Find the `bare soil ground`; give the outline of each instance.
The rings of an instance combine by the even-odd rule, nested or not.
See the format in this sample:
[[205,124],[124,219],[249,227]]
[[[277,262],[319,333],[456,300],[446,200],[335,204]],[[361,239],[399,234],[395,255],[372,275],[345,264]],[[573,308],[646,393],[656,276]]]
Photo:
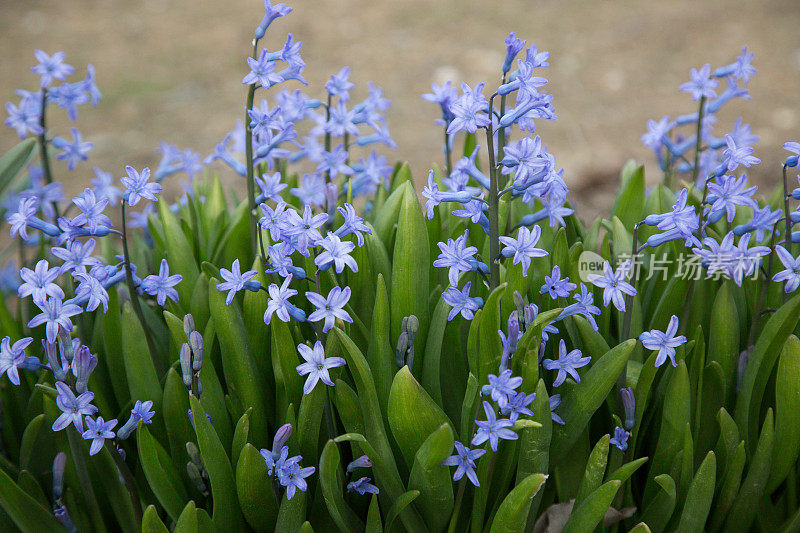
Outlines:
[[[503,39],[510,30],[551,53],[548,90],[554,94],[559,121],[541,125],[541,135],[562,166],[584,216],[594,215],[610,206],[618,170],[629,157],[648,162],[649,183],[660,179],[648,151],[638,143],[647,119],[693,111],[694,105],[676,86],[688,79],[690,67],[711,63],[713,68],[731,62],[745,43],[755,52],[758,74],[750,83],[753,102],[736,102],[720,116],[719,130],[728,128],[740,114],[762,138],[755,153],[766,162],[754,177],[766,186],[777,182],[782,142],[800,137],[800,3],[795,0],[736,1],[732,0],[594,1],[558,0],[295,0],[295,13],[271,26],[267,39],[269,49],[280,45],[289,30],[302,41],[309,95],[321,95],[323,82],[343,65],[352,66],[352,78],[363,96],[368,79],[382,86],[394,103],[388,121],[399,147],[394,157],[409,160],[419,181],[433,162],[439,161],[440,130],[432,124],[438,110],[420,98],[432,82],[494,80],[504,56]],[[80,69],[93,62],[105,97],[97,109],[81,109],[77,125],[95,147],[90,159],[67,177],[65,167],[56,167],[72,193],[88,182],[93,164],[121,176],[123,165],[157,165],[156,145],[160,139],[207,154],[242,113],[246,90],[241,84],[253,30],[263,14],[261,0],[0,0],[0,101],[14,100],[14,88],[35,88],[33,49],[65,50],[69,62]],[[16,142],[12,130],[0,130],[0,151]],[[53,127],[66,133],[66,118],[53,122]]]

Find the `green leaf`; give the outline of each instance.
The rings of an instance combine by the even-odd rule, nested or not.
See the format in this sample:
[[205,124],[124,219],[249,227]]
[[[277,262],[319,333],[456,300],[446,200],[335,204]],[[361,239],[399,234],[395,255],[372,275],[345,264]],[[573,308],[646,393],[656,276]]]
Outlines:
[[590,454],[587,462],[584,476],[579,486],[574,505],[577,509],[588,497],[592,493],[601,486],[607,465],[610,439],[610,435],[605,434],[597,443]]
[[401,187],[393,191],[386,200],[382,206],[376,211],[376,215],[374,220],[375,234],[380,238],[389,254],[392,254],[393,250],[392,242],[393,228],[397,225],[401,207],[404,197],[405,189]]
[[502,353],[502,344],[497,332],[502,329],[500,311],[500,302],[507,287],[507,283],[502,283],[491,292],[484,305],[480,323],[478,373],[477,377],[480,383],[486,383],[488,375],[496,371],[500,364]]
[[717,494],[712,511],[710,526],[710,531],[719,531],[722,527],[729,510],[735,499],[740,487],[746,458],[745,445],[744,441],[741,441],[733,454],[731,459],[725,470],[725,473],[717,489]]
[[648,502],[643,511],[640,519],[649,526],[653,533],[661,533],[669,522],[674,510],[677,496],[675,482],[669,475],[665,474],[655,476],[654,481],[659,489],[652,499],[646,500]]
[[244,521],[239,508],[234,473],[223,446],[206,415],[199,402],[194,396],[190,396],[190,402],[197,438],[198,445],[210,480],[214,506],[212,518],[216,527],[220,529],[238,529],[244,527]]
[[739,428],[740,432],[748,443],[754,442],[755,431],[762,400],[769,377],[773,370],[776,361],[786,340],[796,325],[800,311],[800,295],[793,298],[779,308],[769,319],[760,334],[745,370],[736,400],[735,419]]
[[584,430],[589,420],[597,409],[602,405],[607,395],[616,383],[618,376],[622,372],[629,357],[636,343],[634,338],[621,343],[610,350],[592,366],[575,386],[570,394],[565,397],[559,407],[559,413],[565,423],[554,428],[551,450],[555,450],[554,464],[560,462]]
[[171,274],[178,274],[182,276],[182,280],[175,287],[179,295],[179,305],[189,305],[194,287],[200,272],[195,257],[194,251],[182,227],[178,218],[169,208],[169,202],[158,202],[159,215],[164,229],[164,235],[166,242],[166,257],[169,263]]
[[563,528],[562,533],[578,533],[588,531],[592,531],[602,520],[609,508],[621,484],[619,480],[612,480],[603,484],[589,495],[585,501],[573,511],[569,519]]
[[645,502],[656,490],[654,476],[668,472],[675,458],[683,450],[685,427],[690,422],[691,410],[688,373],[684,361],[680,361],[674,370],[665,393],[661,424],[658,434],[658,438],[649,473],[649,477],[645,492]]
[[183,509],[177,521],[176,522],[175,533],[197,533],[198,529],[197,510],[194,501],[189,501]]
[[521,527],[526,523],[531,506],[531,502],[546,482],[549,476],[539,473],[535,473],[528,476],[518,483],[514,488],[503,500],[492,522],[491,533],[499,533],[520,531]]
[[448,424],[452,425],[444,412],[430,397],[412,375],[406,365],[395,376],[390,393],[388,408],[388,420],[396,441],[408,465],[412,464],[415,456],[420,447],[428,437],[443,424]]
[[710,510],[714,493],[716,478],[716,459],[713,451],[709,451],[696,473],[689,488],[679,524],[676,531],[680,533],[689,533],[703,530]]
[[[377,278],[375,300],[371,325],[371,332],[366,357],[373,375],[379,403],[383,411],[386,412],[389,394],[395,369],[394,364],[394,355],[391,348],[390,323],[391,318],[388,294],[383,276],[379,274]],[[425,360],[427,365],[428,355],[426,354]]]
[[453,449],[454,437],[453,431],[449,424],[442,424],[438,429],[431,433],[416,453],[409,477],[408,490],[418,490],[420,494],[416,500],[416,504],[431,531],[443,531],[447,525],[453,510],[453,488],[450,473],[450,468],[441,464],[450,454]]
[[162,391],[156,370],[149,350],[144,331],[132,308],[131,304],[126,302],[123,309],[121,324],[121,337],[124,366],[131,398],[143,401],[153,401],[153,408],[157,413],[161,411],[162,397]]
[[645,192],[644,165],[637,166],[632,170],[626,165],[621,176],[622,186],[616,198],[611,212],[613,216],[619,217],[625,227],[633,229],[634,225],[642,219],[642,214],[644,206]]
[[725,523],[725,530],[729,532],[748,531],[755,517],[757,509],[753,502],[758,502],[765,493],[766,485],[770,475],[770,470],[774,441],[773,413],[771,407],[767,413],[755,451],[746,476]]
[[35,450],[34,446],[40,433],[40,430],[45,419],[45,414],[43,413],[33,418],[24,430],[20,446],[19,463],[20,469],[25,470],[30,470],[31,458]]
[[7,188],[13,184],[14,180],[27,163],[32,157],[37,141],[33,138],[27,138],[13,147],[0,158],[0,196],[2,196]]
[[250,416],[252,412],[252,409],[248,408],[248,410],[242,415],[237,423],[234,433],[231,449],[231,464],[237,464],[242,450],[247,442],[250,425]]
[[358,516],[345,502],[342,492],[345,481],[340,469],[340,455],[336,444],[333,440],[329,440],[323,450],[319,465],[319,479],[325,501],[332,518],[342,531],[360,531],[364,529],[364,524]]
[[239,457],[236,469],[236,487],[240,508],[249,525],[256,531],[272,531],[275,526],[278,514],[278,508],[275,497],[274,489],[269,476],[266,462],[257,449],[250,444],[245,444]]
[[723,371],[727,391],[731,392],[735,391],[736,379],[736,371],[739,355],[739,317],[733,293],[736,288],[731,280],[726,280],[716,294],[710,315],[709,337],[707,357],[707,362],[714,361],[719,363]]
[[412,490],[404,493],[396,499],[389,510],[385,524],[385,530],[389,532],[400,513],[419,496],[419,491]]
[[149,487],[153,492],[172,520],[177,520],[188,497],[188,493],[182,483],[180,475],[175,465],[170,457],[160,444],[152,436],[146,426],[140,424],[137,433],[137,440],[139,459]]
[[368,511],[365,532],[368,533],[383,533],[383,527],[380,512],[378,496],[376,495],[372,495]]
[[434,400],[440,405],[442,404],[442,397],[440,375],[441,367],[442,345],[446,329],[448,324],[447,317],[450,307],[444,300],[440,298],[436,306],[431,320],[431,324],[425,349],[424,366],[422,370],[421,382],[425,390],[429,392]]
[[62,532],[63,528],[50,511],[43,506],[34,498],[20,489],[18,485],[0,468],[0,505],[21,531],[50,532]]
[[606,481],[615,479],[624,483],[649,459],[646,457],[642,457],[626,463],[613,472],[612,472],[607,476]]
[[772,493],[784,480],[800,454],[800,426],[797,422],[797,417],[800,412],[800,349],[800,339],[794,335],[790,335],[783,347],[778,364],[775,385],[775,442],[781,444],[774,447],[770,477],[767,486],[767,494]]
[[[247,337],[238,307],[225,305],[225,293],[217,290],[209,290],[209,306],[221,349],[224,374],[228,392],[233,399],[241,403],[242,412],[252,406],[251,430],[254,437],[254,444],[261,445],[267,443],[267,401],[259,370],[252,356],[253,352]],[[219,281],[213,278],[208,283],[215,288]]]
[[[419,330],[415,339],[420,347],[425,346],[429,321],[429,311],[428,307],[429,287],[430,255],[426,221],[419,204],[416,192],[411,182],[406,182],[401,187],[404,191],[399,217],[392,262],[392,287],[390,296],[392,324],[391,333],[394,339],[399,338],[402,320],[406,316],[415,315],[419,321]],[[424,356],[421,348],[417,353]]]
[[169,531],[159,517],[155,505],[149,505],[144,512],[142,522],[142,533],[169,533]]

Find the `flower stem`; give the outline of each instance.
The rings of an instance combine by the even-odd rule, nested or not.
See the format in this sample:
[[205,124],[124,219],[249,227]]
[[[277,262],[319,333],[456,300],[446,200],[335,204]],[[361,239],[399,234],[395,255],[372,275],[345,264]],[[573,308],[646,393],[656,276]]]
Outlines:
[[487,146],[489,157],[490,188],[489,193],[489,207],[488,211],[489,227],[489,240],[490,292],[494,290],[500,283],[500,277],[499,264],[496,260],[500,254],[499,249],[499,202],[497,176],[497,172],[495,166],[495,158],[493,138],[493,127],[490,125],[486,127],[487,141]]
[[[49,186],[53,181],[52,174],[47,147],[46,116],[46,109],[47,89],[43,87],[42,92],[40,115],[40,126],[42,131],[38,136],[38,140],[41,163],[45,181]],[[56,222],[59,219],[59,213],[57,203],[53,200],[52,205],[54,210]]]
[[450,146],[449,137],[447,133],[447,126],[445,126],[444,131],[444,137],[445,159],[445,166],[447,177],[452,173],[451,151]]
[[784,238],[784,246],[789,253],[792,254],[791,229],[792,226],[790,218],[789,199],[790,198],[788,189],[787,176],[787,165],[784,163],[782,170],[783,183],[784,201],[784,211],[786,231]]
[[132,306],[144,332],[150,354],[159,375],[163,375],[165,371],[161,359],[156,356],[157,352],[148,327],[143,314],[134,282],[132,270],[130,264],[130,257],[127,238],[125,207],[125,199],[121,203],[122,244],[123,246],[123,260],[126,273],[126,279]]
[[[254,83],[248,86],[248,90],[244,121],[245,132],[246,175],[248,198],[248,202],[250,217],[250,227],[251,247],[255,255],[257,252],[256,248],[257,242],[257,227],[255,197],[255,183],[253,153],[251,120],[249,116],[248,111],[252,110],[256,84]],[[258,39],[253,39],[253,52],[252,56],[255,60],[257,54]]]
[[[698,163],[699,165],[699,157],[701,150],[701,143],[702,123],[704,116],[706,97],[702,95],[699,104],[698,118],[696,132],[696,137],[694,158],[694,162],[692,170],[692,183],[695,183],[697,179],[699,170]],[[667,185],[671,188],[671,182]]]
[[115,447],[107,440],[105,445],[114,461],[117,468],[125,483],[132,505],[137,522],[140,525],[142,521],[142,512],[140,499],[135,479],[129,468]]
[[466,477],[461,477],[463,478],[459,481],[459,485],[454,507],[450,522],[446,533],[455,533],[457,530],[458,520],[461,514],[460,509],[462,503],[465,490],[466,486]]

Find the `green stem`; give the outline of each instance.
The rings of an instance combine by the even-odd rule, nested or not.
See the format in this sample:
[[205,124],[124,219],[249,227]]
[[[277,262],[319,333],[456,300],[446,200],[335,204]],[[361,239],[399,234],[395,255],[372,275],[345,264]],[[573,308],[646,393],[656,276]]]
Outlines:
[[[251,248],[255,255],[257,252],[257,226],[255,198],[255,182],[253,158],[252,133],[251,122],[248,111],[252,110],[256,84],[254,83],[248,86],[248,90],[244,121],[245,129],[246,175],[248,198],[248,202],[250,217],[250,226]],[[258,39],[253,39],[253,52],[252,56],[255,60],[257,54]]]
[[[504,149],[506,145],[507,140],[506,139],[505,128],[500,127],[498,130],[498,155],[501,156],[504,154]],[[501,118],[505,114],[506,100],[506,96],[505,94],[501,96],[500,103],[500,109],[499,114]],[[501,84],[504,85],[507,81],[507,75],[503,73]],[[504,188],[505,184],[505,179],[501,176],[500,180],[504,181],[499,186]]]
[[[46,116],[46,109],[47,89],[43,87],[40,114],[40,126],[42,131],[38,136],[38,141],[41,161],[45,182],[50,185],[53,181],[52,174],[47,147]],[[52,205],[55,215],[55,219],[58,220],[59,214],[57,203],[54,201]]]
[[130,264],[130,255],[128,246],[126,226],[125,203],[125,199],[121,203],[122,245],[123,243],[123,258],[126,275],[126,279],[132,306],[144,332],[152,360],[159,375],[163,375],[165,372],[161,359],[157,356],[157,352],[148,327],[143,314],[136,289]]
[[460,515],[460,509],[465,491],[466,485],[466,477],[462,477],[462,478],[459,482],[458,490],[451,518],[447,531],[447,533],[455,533],[457,530],[458,522]]
[[[325,133],[324,140],[324,148],[326,152],[331,152],[331,134],[329,131]],[[332,103],[332,94],[329,93],[327,97],[326,114],[326,124],[330,119],[330,110]],[[326,184],[330,182],[330,169],[325,174],[325,182]]]
[[792,251],[791,232],[792,226],[790,218],[790,212],[789,201],[790,197],[788,189],[787,176],[787,165],[784,163],[782,171],[783,182],[784,202],[785,229],[784,246],[791,255]]
[[490,294],[500,283],[500,274],[498,258],[500,254],[499,249],[499,202],[497,176],[495,165],[495,158],[493,138],[493,127],[490,125],[485,128],[487,136],[487,146],[489,157],[490,182],[488,215],[489,223],[489,237]]
[[103,519],[86,465],[83,448],[77,431],[73,426],[67,429],[67,435],[71,453],[82,492],[82,496],[88,507],[88,511],[94,530],[102,532],[106,530]]
[[692,183],[695,183],[697,179],[699,170],[698,163],[699,165],[699,157],[701,150],[701,145],[702,123],[704,117],[706,98],[705,96],[701,96],[699,105],[698,118],[696,132],[696,138],[694,158],[694,162],[692,170]]
[[452,173],[451,150],[450,148],[449,137],[447,133],[447,126],[445,126],[444,131],[444,136],[445,158],[445,166],[447,177]]
[[755,337],[757,332],[757,326],[759,322],[761,313],[765,303],[770,282],[772,276],[773,260],[775,247],[776,233],[773,229],[770,241],[770,246],[771,252],[768,256],[767,269],[766,275],[763,280],[756,310],[753,316],[749,333],[746,347],[752,346],[755,341]]
[[131,501],[135,517],[137,521],[137,525],[141,526],[142,518],[142,514],[141,503],[135,479],[133,475],[116,448],[112,445],[110,441],[106,440],[105,445],[116,465],[123,479]]

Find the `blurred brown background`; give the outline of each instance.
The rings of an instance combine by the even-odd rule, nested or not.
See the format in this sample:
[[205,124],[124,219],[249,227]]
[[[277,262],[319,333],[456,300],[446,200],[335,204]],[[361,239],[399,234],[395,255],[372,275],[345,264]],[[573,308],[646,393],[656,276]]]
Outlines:
[[[271,26],[264,44],[271,49],[281,45],[288,31],[302,42],[310,97],[323,94],[323,82],[343,65],[351,65],[356,99],[364,96],[367,80],[379,84],[394,104],[389,113],[389,126],[400,148],[388,157],[409,160],[419,181],[433,162],[440,162],[440,129],[433,124],[439,109],[420,98],[433,81],[495,82],[505,53],[503,40],[509,31],[551,53],[548,91],[554,93],[558,122],[541,124],[540,133],[562,167],[584,217],[608,208],[619,168],[629,157],[648,163],[649,183],[659,178],[650,153],[638,142],[649,118],[693,112],[696,105],[676,87],[689,78],[689,68],[709,62],[713,68],[733,61],[745,43],[756,54],[754,64],[759,71],[750,84],[752,102],[736,101],[721,113],[717,131],[720,136],[740,114],[761,138],[755,153],[767,163],[754,173],[758,183],[776,183],[783,141],[800,137],[800,4],[795,0],[743,1],[719,0],[610,1],[362,0],[294,0],[294,13]],[[82,107],[77,124],[86,139],[96,143],[89,161],[68,175],[60,163],[56,169],[73,193],[89,181],[93,164],[121,176],[124,164],[156,166],[159,139],[207,154],[242,114],[246,91],[241,82],[253,31],[264,13],[262,0],[0,0],[0,101],[15,100],[14,88],[36,89],[33,49],[62,50],[82,77],[86,63],[94,63],[104,99],[98,108]],[[12,130],[1,128],[0,152],[17,142]],[[69,122],[57,111],[51,127],[65,133]]]

